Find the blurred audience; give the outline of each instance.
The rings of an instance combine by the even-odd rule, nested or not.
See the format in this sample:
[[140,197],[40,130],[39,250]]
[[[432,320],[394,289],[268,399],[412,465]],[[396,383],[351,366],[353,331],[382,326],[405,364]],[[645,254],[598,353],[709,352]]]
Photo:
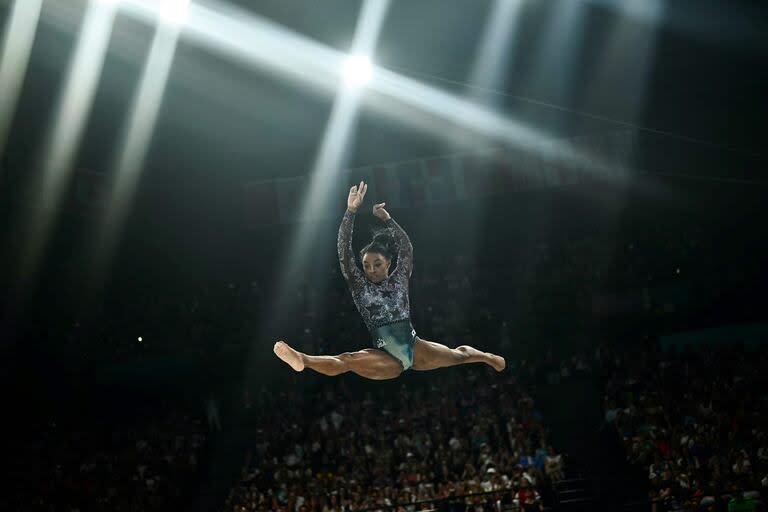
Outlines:
[[[550,500],[552,485],[566,476],[567,462],[549,443],[547,431],[529,393],[533,383],[556,383],[595,373],[606,380],[605,419],[619,431],[631,462],[647,466],[657,509],[712,510],[732,499],[734,509],[748,511],[768,485],[766,423],[766,354],[732,351],[668,354],[646,349],[622,351],[607,348],[562,358],[562,351],[547,353],[531,339],[558,339],[556,325],[576,326],[561,342],[567,347],[579,334],[587,341],[607,311],[622,321],[670,311],[689,300],[691,311],[708,302],[707,295],[689,293],[671,308],[663,300],[700,276],[713,275],[707,258],[698,257],[714,239],[703,231],[668,230],[642,238],[590,237],[524,244],[510,252],[475,254],[462,248],[438,257],[422,247],[411,285],[412,322],[420,335],[453,346],[469,342],[508,356],[509,372],[499,375],[481,366],[441,371],[419,387],[392,382],[366,394],[349,386],[349,378],[329,379],[319,393],[309,387],[304,373],[285,389],[248,389],[241,414],[251,418],[254,441],[238,483],[224,507],[229,511],[332,512],[479,494],[462,500],[468,508],[516,505],[525,510],[538,510]],[[76,424],[68,428],[46,425],[29,458],[12,456],[8,465],[25,484],[4,497],[10,510],[146,510],[182,508],[205,442],[202,422],[181,411],[108,431]],[[243,354],[264,331],[274,282],[249,276],[238,280],[178,285],[159,283],[153,288],[127,287],[95,309],[82,313],[75,304],[42,309],[51,313],[33,326],[31,335],[48,357],[87,367],[154,354],[191,355],[205,363],[221,351]],[[329,354],[369,347],[368,337],[334,260],[301,280],[286,301],[294,314],[274,319],[283,337],[308,354]],[[220,419],[220,402],[208,395],[199,413],[211,431],[227,430],[230,416]],[[275,263],[260,261],[253,265],[269,269]],[[539,353],[534,363],[525,353]]]
[[604,353],[601,359],[606,377],[605,419],[620,435],[630,461],[647,468],[651,486],[651,497],[658,510],[724,510],[727,503],[729,510],[755,510],[768,488],[768,436],[765,428],[768,423],[768,351],[726,347],[673,352],[639,349]]
[[137,419],[119,428],[90,425],[61,426],[54,422],[37,426],[38,441],[20,451],[14,448],[6,454],[5,466],[14,485],[0,495],[0,509],[12,511],[69,511],[106,510],[129,512],[176,509],[179,505],[189,501],[206,439],[201,422],[179,412],[170,412],[161,417]]
[[548,444],[547,431],[533,401],[513,375],[496,373],[483,367],[463,368],[463,372],[445,371],[439,380],[420,386],[390,383],[386,388],[362,394],[342,379],[328,383],[321,392],[307,397],[296,388],[275,392],[262,388],[256,395],[255,445],[245,464],[241,483],[232,491],[225,508],[232,511],[314,511],[357,510],[484,493],[491,493],[462,499],[465,505],[487,506],[520,504],[527,510],[540,506],[553,479],[563,478],[564,459]]

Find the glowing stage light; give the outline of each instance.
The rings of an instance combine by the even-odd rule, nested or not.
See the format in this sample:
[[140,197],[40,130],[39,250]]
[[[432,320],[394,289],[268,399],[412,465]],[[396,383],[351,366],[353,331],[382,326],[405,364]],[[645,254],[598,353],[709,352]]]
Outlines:
[[[339,182],[339,170],[344,168],[345,161],[349,154],[350,141],[357,118],[362,90],[361,86],[370,79],[373,71],[370,60],[364,56],[373,54],[385,18],[389,7],[389,2],[380,0],[368,0],[362,5],[349,55],[343,60],[334,55],[336,64],[332,69],[343,72],[342,76],[348,85],[338,90],[320,147],[314,163],[309,186],[304,196],[300,212],[300,219],[310,219],[314,212],[321,211],[328,207],[328,202]],[[306,257],[318,231],[308,222],[304,222],[300,226],[289,251],[287,262],[282,271],[280,291],[294,289],[299,269],[306,267]],[[280,293],[273,305],[273,314],[276,318],[289,297],[286,293]],[[301,38],[293,38],[300,42]]]
[[[258,65],[301,82],[328,91],[333,91],[339,77],[345,78],[345,59],[349,59],[349,78],[353,83],[365,77],[367,68],[371,75],[366,87],[395,102],[371,101],[365,105],[386,116],[417,126],[445,137],[445,120],[475,134],[519,147],[537,147],[545,135],[523,123],[506,117],[491,109],[483,108],[464,99],[407,77],[375,66],[365,56],[373,52],[388,2],[377,0],[369,0],[363,5],[357,33],[361,35],[352,45],[350,54],[359,57],[353,58],[244,10],[213,0],[208,0],[204,3],[192,2],[189,6],[189,16],[184,26],[185,39],[204,44],[208,49],[224,53],[250,65]],[[157,16],[157,3],[151,3],[147,0],[121,0],[126,12],[149,20]],[[576,163],[589,160],[585,155],[573,155]],[[563,148],[571,154],[570,148]],[[355,89],[350,85],[345,89]]]
[[344,61],[344,77],[346,82],[351,85],[356,86],[364,85],[370,81],[372,68],[370,60],[364,56],[349,56]]
[[165,0],[164,4],[160,12],[161,18],[167,23],[180,25],[184,23],[187,19],[190,0]]

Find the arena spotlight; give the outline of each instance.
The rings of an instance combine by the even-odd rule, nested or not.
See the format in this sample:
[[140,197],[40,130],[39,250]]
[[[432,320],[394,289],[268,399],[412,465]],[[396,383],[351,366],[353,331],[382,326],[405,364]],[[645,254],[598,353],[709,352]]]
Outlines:
[[371,63],[368,57],[355,55],[345,58],[343,64],[344,73],[343,71],[344,78],[347,84],[355,86],[361,86],[366,84],[371,78]]
[[[325,90],[332,90],[345,75],[345,58],[349,58],[351,69],[358,69],[354,62],[368,61],[368,65],[360,66],[370,70],[370,80],[366,86],[397,103],[394,109],[389,102],[384,109],[374,101],[368,105],[385,115],[444,135],[444,121],[454,123],[478,134],[521,147],[538,147],[545,134],[529,127],[525,123],[502,116],[495,110],[482,107],[464,99],[395,72],[374,66],[367,57],[352,59],[352,55],[364,56],[372,54],[374,46],[371,42],[379,29],[375,23],[388,3],[378,0],[368,2],[371,22],[363,24],[376,29],[363,31],[368,33],[361,43],[353,44],[347,55],[240,8],[216,0],[194,1],[189,4],[189,15],[184,28],[185,38],[203,44],[211,50],[228,54],[246,64],[263,67],[301,82]],[[127,14],[149,19],[157,14],[146,0],[120,0]],[[565,154],[573,156],[575,162],[592,169],[596,164],[588,154],[575,155],[567,144],[560,144]],[[436,128],[435,118],[441,121]],[[356,89],[349,84],[348,89]]]
[[[315,159],[299,213],[300,219],[309,219],[319,211],[326,211],[337,206],[329,204],[341,178],[341,172],[348,160],[364,84],[371,78],[372,67],[368,55],[373,55],[389,8],[389,0],[366,0],[362,5],[357,21],[351,46],[347,55],[339,54],[330,69],[341,73],[344,85],[337,90],[329,118]],[[302,222],[292,241],[281,273],[279,290],[294,290],[299,269],[306,268],[308,250],[317,238],[317,231],[310,222]],[[284,313],[283,308],[289,304],[289,295],[282,291],[273,303],[272,317],[277,318]]]
[[180,25],[184,24],[187,18],[190,0],[165,0],[161,11],[160,12],[161,17],[166,23]]

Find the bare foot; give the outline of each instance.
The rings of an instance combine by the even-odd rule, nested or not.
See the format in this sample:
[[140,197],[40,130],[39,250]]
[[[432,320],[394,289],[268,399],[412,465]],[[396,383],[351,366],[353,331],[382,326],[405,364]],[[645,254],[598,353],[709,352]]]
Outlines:
[[487,353],[489,359],[487,363],[491,366],[498,372],[500,372],[504,370],[506,366],[506,363],[504,358],[495,354]]
[[282,360],[293,368],[295,371],[300,372],[306,367],[300,353],[292,348],[283,341],[282,340],[275,343],[273,350],[276,355]]

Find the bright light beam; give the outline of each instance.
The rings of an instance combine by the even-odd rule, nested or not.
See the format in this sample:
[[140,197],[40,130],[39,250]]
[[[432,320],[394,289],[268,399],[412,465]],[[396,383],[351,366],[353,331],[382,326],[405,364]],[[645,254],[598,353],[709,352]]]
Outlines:
[[[338,178],[343,166],[343,160],[348,154],[350,135],[357,118],[361,89],[356,87],[342,87],[338,91],[320,148],[310,175],[310,181],[301,210],[302,220],[311,218],[313,212],[326,211],[331,199],[338,196],[331,191],[343,186]],[[366,0],[362,7],[351,50],[352,55],[367,55],[372,54],[388,9],[389,1],[379,0]],[[295,278],[298,269],[304,268],[306,259],[315,236],[315,229],[310,222],[302,222],[291,246],[288,261],[284,268],[280,288],[281,293],[295,288]],[[284,304],[281,299],[275,306],[280,307]]]
[[[328,89],[334,87],[343,68],[343,61],[346,55],[291,31],[267,22],[242,11],[219,12],[199,6],[188,22],[189,30],[203,41],[227,51],[234,50],[236,55],[250,63],[258,63],[308,84]],[[377,66],[372,66],[368,90],[395,100],[408,108],[398,108],[364,97],[365,105],[383,115],[414,124],[439,136],[455,140],[454,130],[446,130],[445,120],[466,130],[512,147],[539,150],[541,142],[552,139],[547,134],[531,128],[470,101]],[[559,142],[551,146],[561,158],[567,159],[583,170],[603,165],[596,158],[577,150],[567,143]],[[426,114],[432,119],[424,120],[422,114]],[[353,55],[370,53],[353,51]]]
[[347,83],[352,86],[361,86],[366,84],[370,80],[371,72],[371,65],[370,61],[367,57],[354,55],[347,58],[344,62],[344,76]]
[[[200,41],[208,50],[220,51],[251,66],[257,65],[291,78],[300,83],[327,91],[337,90],[346,54],[314,41],[242,9],[211,0],[190,4],[184,29],[186,41]],[[533,129],[459,97],[439,90],[393,72],[373,66],[371,80],[366,89],[381,94],[397,103],[373,100],[366,94],[366,106],[385,116],[418,126],[438,136],[453,139],[452,130],[445,130],[445,121],[511,146],[540,150],[542,141],[552,139],[547,134]],[[582,169],[589,169],[601,163],[564,143],[556,143],[552,147],[561,158],[566,158]],[[156,3],[145,0],[121,0],[124,12],[147,18],[155,18],[158,8]],[[371,53],[353,48],[352,54],[363,55]]]
[[0,63],[0,158],[3,155],[9,129],[13,119],[20,92],[22,81],[28,66],[29,59],[40,15],[43,0],[15,0],[12,10],[7,23],[3,41],[3,48]]
[[185,33],[188,40],[201,42],[206,49],[219,51],[231,58],[236,58],[249,67],[259,66],[282,75],[297,82],[332,93],[336,91],[339,78],[342,72],[342,63],[346,55],[341,52],[318,43],[249,12],[219,3],[206,2],[206,5],[196,3],[191,6]]
[[[494,0],[487,17],[479,44],[476,49],[469,81],[472,87],[465,92],[469,102],[487,108],[494,108],[498,104],[500,96],[495,92],[503,88],[504,79],[514,51],[512,36],[523,5],[523,0]],[[455,151],[457,145],[462,148],[487,146],[486,136],[476,133],[470,133],[462,126],[454,126],[445,132],[448,139],[449,152]]]
[[[488,12],[482,32],[482,37],[475,51],[472,69],[469,76],[469,82],[472,87],[465,91],[465,95],[471,103],[488,108],[498,107],[501,97],[496,91],[503,90],[515,50],[516,38],[512,36],[516,31],[524,0],[494,0]],[[453,126],[450,131],[452,138],[448,144],[448,152],[454,152],[458,148],[470,146],[480,147],[487,146],[484,136],[473,133],[469,133],[460,126]],[[473,230],[468,236],[466,241],[467,247],[474,247],[478,231]],[[479,211],[467,213],[477,222]]]
[[37,197],[33,204],[29,229],[23,247],[20,277],[26,282],[33,278],[46,243],[53,220],[59,211],[63,195],[69,183],[74,156],[79,146],[86,121],[91,111],[95,90],[100,78],[116,12],[115,5],[97,0],[92,0],[87,10],[66,79],[63,91],[59,99],[51,130],[46,138],[41,161],[42,174]]
[[[204,3],[196,1],[189,5],[183,27],[185,39],[191,43],[198,42],[207,50],[218,51],[249,66],[260,66],[305,84],[330,92],[336,92],[337,81],[342,71],[341,61],[346,55],[282,27],[251,12],[226,3],[209,0]],[[121,8],[124,13],[152,22],[166,10],[158,2],[151,0],[121,0]]]
[[122,141],[118,150],[110,190],[107,210],[97,242],[101,245],[95,249],[96,261],[94,267],[94,272],[97,282],[103,279],[126,217],[135,194],[136,187],[155,127],[161,103],[166,87],[181,30],[181,21],[185,19],[188,0],[166,0],[167,4],[161,18],[165,23],[157,28],[142,75],[139,87],[133,99],[129,116],[123,129]]
[[492,92],[503,88],[503,75],[508,68],[510,55],[514,52],[512,35],[523,4],[523,0],[495,0],[488,16],[483,34],[483,38],[476,53],[472,70],[470,74],[470,82],[474,87],[468,95],[473,99],[485,105],[492,104],[494,99],[499,97]]
[[[417,81],[380,68],[375,68],[368,88],[384,95],[394,97],[403,103],[443,121],[443,131],[445,127],[444,121],[471,130],[492,140],[502,142],[509,147],[516,147],[526,150],[539,150],[544,142],[551,140],[551,138],[523,124],[445,92],[427,86]],[[557,157],[586,169],[593,168],[598,162],[593,158],[581,152],[566,142],[558,142],[547,147],[556,152]]]
[[[307,85],[331,91],[335,90],[343,73],[345,54],[242,10],[209,0],[204,4],[195,2],[190,7],[184,33],[187,40],[198,40],[210,49],[217,49],[250,65],[260,65]],[[551,138],[545,134],[524,126],[481,106],[473,105],[467,100],[378,67],[372,65],[370,81],[367,88],[407,105],[409,109],[399,109],[373,101],[365,102],[367,106],[386,116],[395,117],[401,121],[412,122],[421,113],[425,113],[434,119],[434,124],[421,123],[423,127],[442,137],[446,136],[445,120],[494,140],[513,145],[537,149],[536,143]],[[155,9],[139,0],[123,0],[126,11],[141,16],[154,15]],[[369,55],[362,42],[350,52],[354,55]],[[564,152],[572,154],[572,158],[579,158],[577,154],[564,147]],[[588,159],[582,155],[581,162],[583,168]]]
[[166,24],[181,26],[186,22],[190,0],[164,0],[161,15]]
[[[589,80],[591,94],[587,99],[589,110],[598,112],[607,108],[611,109],[606,114],[629,123],[636,122],[646,94],[646,87],[658,35],[659,23],[663,16],[664,6],[663,0],[629,0],[621,3],[615,14],[615,18],[594,74]],[[651,23],[643,23],[635,16],[642,11],[645,20]],[[632,66],[627,66],[628,59],[632,62]]]
[[544,32],[545,38],[537,54],[536,64],[525,89],[540,98],[547,98],[553,102],[566,103],[567,86],[574,87],[575,68],[583,41],[583,33],[587,9],[582,2],[565,1],[557,4],[557,8],[549,18],[547,27]]

